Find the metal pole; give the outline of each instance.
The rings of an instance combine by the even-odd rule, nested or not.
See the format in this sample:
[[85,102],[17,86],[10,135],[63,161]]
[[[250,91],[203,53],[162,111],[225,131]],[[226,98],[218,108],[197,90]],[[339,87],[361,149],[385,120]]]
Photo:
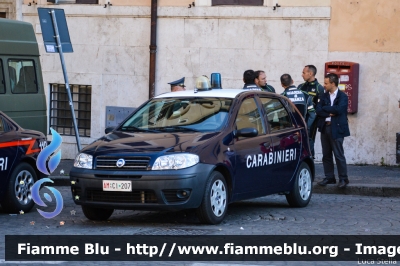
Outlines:
[[59,52],[62,68],[64,77],[66,90],[68,95],[69,103],[71,111],[72,117],[75,133],[76,140],[77,142],[78,152],[80,152],[81,148],[81,146],[79,136],[79,132],[77,127],[74,109],[69,84],[68,77],[65,64],[59,33],[54,9],[52,9],[50,13],[51,13],[53,23],[54,31],[56,35],[55,37],[57,45]]

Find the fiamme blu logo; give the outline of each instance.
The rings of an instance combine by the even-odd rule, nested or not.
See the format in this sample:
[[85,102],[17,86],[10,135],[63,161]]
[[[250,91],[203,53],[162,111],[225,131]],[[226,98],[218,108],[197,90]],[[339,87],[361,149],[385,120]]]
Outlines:
[[[54,130],[50,128],[53,138],[50,144],[39,153],[36,164],[39,171],[47,175],[49,175],[56,169],[60,162],[61,158],[61,150],[59,150],[60,145],[61,147],[62,140],[61,136]],[[54,197],[56,201],[56,209],[52,212],[47,212],[37,209],[38,211],[43,217],[48,219],[53,218],[59,214],[62,210],[63,206],[63,199],[60,192],[56,189],[52,187],[48,186],[42,187],[50,190]],[[42,207],[48,207],[41,198],[39,192],[42,186],[42,184],[47,182],[54,183],[50,178],[44,178],[39,180],[33,185],[31,190],[32,196],[33,201],[38,205]],[[48,202],[52,202],[52,197],[47,193],[43,193],[44,197]]]

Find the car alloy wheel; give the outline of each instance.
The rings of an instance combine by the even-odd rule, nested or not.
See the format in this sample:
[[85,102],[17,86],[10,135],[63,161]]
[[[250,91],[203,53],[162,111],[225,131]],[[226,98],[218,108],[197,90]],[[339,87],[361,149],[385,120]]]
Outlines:
[[15,168],[11,174],[4,199],[1,202],[3,209],[8,212],[15,213],[21,211],[27,212],[31,210],[34,205],[34,202],[32,196],[31,189],[34,184],[37,180],[36,172],[31,165],[25,162],[22,162]]
[[21,205],[25,205],[29,204],[32,200],[32,198],[31,189],[35,182],[34,178],[30,172],[26,170],[21,171],[17,174],[14,184],[14,189],[15,195],[18,201]]

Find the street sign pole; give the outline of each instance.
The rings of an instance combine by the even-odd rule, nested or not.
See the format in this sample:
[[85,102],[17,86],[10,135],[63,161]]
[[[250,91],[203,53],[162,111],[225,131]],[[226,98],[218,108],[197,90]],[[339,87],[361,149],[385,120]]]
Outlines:
[[56,17],[54,9],[50,9],[52,10],[50,11],[52,19],[56,42],[60,57],[63,72],[65,83],[66,90],[68,95],[69,102],[75,133],[76,140],[77,142],[78,152],[82,151],[81,150],[81,146],[80,142],[79,133],[77,126],[74,108],[70,89],[69,84],[64,57],[63,54],[62,46],[58,29]]

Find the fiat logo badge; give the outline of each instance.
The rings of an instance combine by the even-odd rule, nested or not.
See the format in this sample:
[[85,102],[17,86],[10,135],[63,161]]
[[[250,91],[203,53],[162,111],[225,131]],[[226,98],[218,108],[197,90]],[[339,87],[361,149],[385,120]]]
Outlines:
[[125,160],[123,159],[118,159],[117,163],[116,161],[116,166],[120,168],[124,166],[125,164]]

